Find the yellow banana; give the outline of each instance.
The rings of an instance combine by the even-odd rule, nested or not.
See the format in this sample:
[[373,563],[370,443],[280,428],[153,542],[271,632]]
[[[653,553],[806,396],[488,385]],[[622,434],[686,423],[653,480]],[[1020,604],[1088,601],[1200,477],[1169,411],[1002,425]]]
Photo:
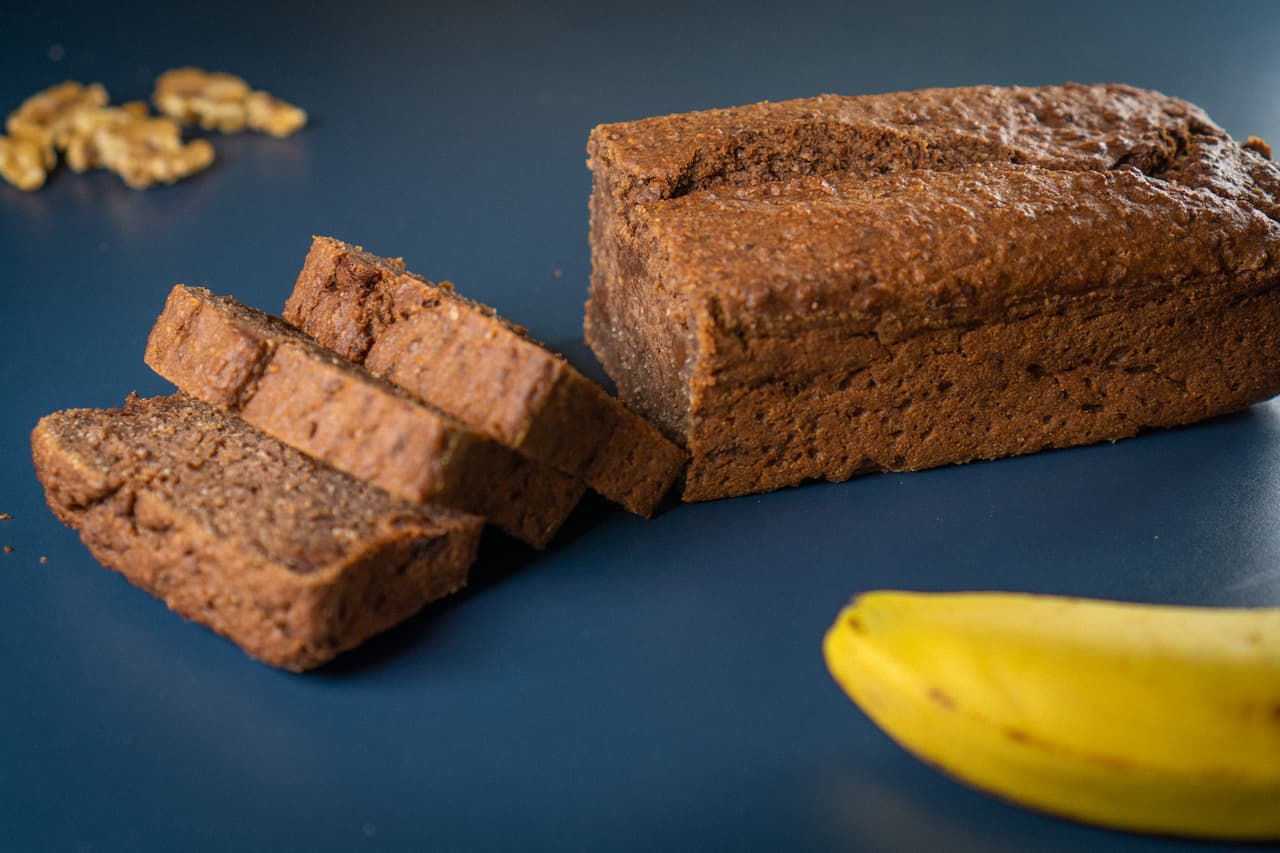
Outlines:
[[928,594],[880,591],[860,595],[843,611],[824,639],[826,662],[835,679],[872,720],[909,751],[974,786],[1032,808],[1113,828],[1223,839],[1280,839],[1280,609],[1225,609],[1145,605],[1005,593]]

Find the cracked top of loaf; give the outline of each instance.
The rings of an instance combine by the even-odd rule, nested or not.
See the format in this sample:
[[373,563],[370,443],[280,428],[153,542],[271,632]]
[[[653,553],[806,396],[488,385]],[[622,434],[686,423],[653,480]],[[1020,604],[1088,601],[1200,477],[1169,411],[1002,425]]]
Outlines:
[[708,305],[733,325],[829,313],[892,334],[927,327],[976,322],[1100,290],[1221,283],[1249,291],[1280,281],[1280,172],[1257,143],[1237,144],[1199,108],[1182,100],[1122,85],[1068,85],[1049,87],[972,87],[853,97],[828,96],[652,118],[595,128],[588,147],[599,190],[602,181],[619,230],[667,285]]

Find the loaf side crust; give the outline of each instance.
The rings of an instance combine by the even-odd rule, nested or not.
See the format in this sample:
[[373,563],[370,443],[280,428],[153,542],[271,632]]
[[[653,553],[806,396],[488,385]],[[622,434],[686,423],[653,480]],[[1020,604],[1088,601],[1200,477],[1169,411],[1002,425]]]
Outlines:
[[584,478],[590,487],[634,512],[648,517],[682,471],[685,454],[650,424],[630,412],[558,356],[531,340],[521,328],[498,317],[492,309],[459,296],[448,283],[437,285],[405,271],[399,259],[383,259],[332,238],[316,237],[285,309],[285,318],[324,344],[505,445],[570,475]]
[[[445,510],[409,506],[383,496],[366,495],[369,487],[307,459],[262,434],[247,436],[248,427],[226,426],[229,417],[213,411],[198,414],[198,427],[176,421],[202,403],[131,399],[124,410],[73,410],[44,417],[32,433],[33,462],[51,509],[65,523],[77,530],[95,558],[183,615],[229,638],[253,657],[271,665],[297,671],[313,668],[412,615],[425,605],[462,587],[476,552],[482,519]],[[104,468],[93,449],[129,420],[149,416],[179,432],[202,428],[211,442],[219,439],[219,426],[255,456],[264,476],[262,490],[249,493],[228,478],[218,458],[190,458],[184,464],[203,467],[230,503],[247,502],[280,519],[296,519],[302,530],[287,524],[270,532],[274,537],[304,542],[287,564],[264,553],[258,540],[239,535],[232,511],[218,509],[213,487],[194,492],[168,482],[166,469],[124,464]],[[311,469],[310,477],[331,490],[327,506],[317,508],[292,492],[278,493],[275,484],[288,477],[275,461],[293,454],[293,471]],[[375,508],[360,537],[333,536],[322,514],[351,512],[353,496]],[[223,516],[218,530],[198,516],[201,511]],[[136,458],[145,458],[148,449],[139,442]],[[82,426],[67,428],[72,417]]]
[[752,337],[746,351],[734,329],[722,330],[713,340],[726,374],[745,374],[755,360],[796,359],[809,352],[828,369],[796,375],[781,369],[703,396],[689,430],[691,457],[684,497],[694,501],[766,491],[817,479],[839,482],[872,471],[907,471],[1126,438],[1146,429],[1181,425],[1241,409],[1280,392],[1280,289],[1273,288],[1242,296],[1199,288],[1108,302],[1065,305],[1021,319],[963,329],[941,329],[882,346],[875,338],[826,329],[782,338]]
[[324,349],[282,321],[200,288],[174,286],[148,340],[145,362],[188,394],[237,415],[281,441],[407,501],[440,503],[484,516],[498,527],[538,548],[545,547],[581,497],[584,487],[574,479],[514,453]]

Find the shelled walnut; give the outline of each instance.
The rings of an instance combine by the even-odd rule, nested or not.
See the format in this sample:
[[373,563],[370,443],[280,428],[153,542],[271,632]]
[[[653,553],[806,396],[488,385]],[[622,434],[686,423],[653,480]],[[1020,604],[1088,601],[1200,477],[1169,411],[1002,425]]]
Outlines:
[[254,91],[246,100],[247,123],[250,128],[280,138],[288,136],[305,126],[307,119],[307,113],[300,108],[277,98],[264,91]]
[[47,177],[47,160],[43,153],[47,150],[52,151],[28,139],[17,137],[13,138],[0,136],[0,175],[7,181],[22,190],[33,191],[43,186]]
[[[67,81],[31,95],[7,117],[6,129],[11,137],[26,139],[50,149],[64,150],[76,115],[80,112],[105,106],[109,99],[106,90],[99,84],[83,85],[73,81]],[[55,164],[50,162],[48,168]]]
[[156,79],[152,101],[161,113],[185,124],[197,124],[204,129],[217,130],[228,133],[242,131],[247,123],[245,101],[252,90],[242,78],[224,72],[208,72],[192,67],[184,67],[166,71]]
[[85,86],[71,80],[33,94],[8,116],[5,127],[9,135],[0,139],[0,177],[22,190],[33,191],[43,186],[49,173],[56,165],[58,151],[64,150],[69,141],[72,124],[79,113],[105,105],[109,96],[100,84]]
[[223,72],[211,72],[192,67],[182,67],[165,72],[157,78],[152,100],[160,112],[186,124],[196,124],[205,129],[234,132],[247,128],[266,132],[278,137],[288,136],[305,125],[307,118],[305,111],[264,91],[255,91],[240,77]]
[[76,118],[67,152],[67,163],[75,171],[82,172],[92,168],[105,168],[118,173],[131,188],[140,189],[159,183],[171,183],[208,167],[214,159],[214,150],[206,140],[196,140],[183,144],[180,126],[173,119],[149,116],[145,104],[136,102],[116,108],[104,108],[80,113]]
[[130,187],[143,188],[159,183],[171,183],[208,167],[214,159],[214,149],[208,141],[199,139],[184,143],[180,123],[199,124],[203,129],[234,133],[248,128],[284,138],[306,125],[307,112],[264,91],[255,91],[239,76],[187,67],[169,70],[157,78],[153,101],[164,117],[152,116],[148,104],[139,100],[110,108],[108,95],[102,84],[67,81],[33,94],[6,118],[7,137],[0,135],[0,177],[21,190],[33,191],[43,186],[62,153],[69,168],[78,173],[102,167],[118,173]]

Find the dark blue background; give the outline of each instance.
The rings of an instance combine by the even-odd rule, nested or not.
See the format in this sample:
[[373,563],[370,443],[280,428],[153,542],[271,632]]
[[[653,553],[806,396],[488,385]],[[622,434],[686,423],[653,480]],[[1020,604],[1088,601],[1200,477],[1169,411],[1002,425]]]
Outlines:
[[170,188],[131,192],[114,175],[56,173],[44,191],[28,196],[0,184],[0,513],[0,542],[16,548],[0,561],[0,851],[697,850],[1154,850],[1175,842],[1103,832],[1030,814],[963,788],[903,754],[847,701],[824,671],[820,637],[850,594],[873,587],[1016,589],[1171,602],[1280,605],[1280,406],[1269,404],[1210,423],[1104,446],[675,508],[649,523],[588,500],[553,550],[540,556],[487,539],[472,588],[312,676],[274,672],[100,568],[47,511],[30,468],[27,433],[41,414],[63,407],[118,405],[128,391],[166,392],[141,362],[145,336],[171,283],[200,284],[274,311],[282,306],[313,232],[360,242],[494,305],[599,377],[579,334],[587,281],[585,138],[595,122],[826,92],[859,93],[939,85],[1120,80],[1196,100],[1234,134],[1280,138],[1280,3],[956,4],[582,4],[543,8],[365,3],[136,5],[7,3],[0,17],[0,112],[62,78],[102,81],[117,100],[147,96],[155,74],[182,63],[230,70],[309,109],[313,124],[296,138],[215,137],[219,160],[210,172]]

